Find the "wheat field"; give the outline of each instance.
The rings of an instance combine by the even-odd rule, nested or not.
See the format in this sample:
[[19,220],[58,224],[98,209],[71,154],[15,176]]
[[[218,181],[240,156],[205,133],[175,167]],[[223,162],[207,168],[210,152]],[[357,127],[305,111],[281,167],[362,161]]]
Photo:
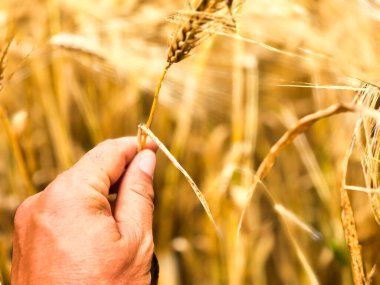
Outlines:
[[[160,284],[170,285],[185,284],[269,284],[380,284],[378,251],[380,247],[380,188],[379,181],[380,139],[379,129],[380,111],[380,2],[376,0],[276,0],[222,1],[202,0],[191,2],[180,0],[90,0],[0,0],[0,284],[9,284],[13,223],[15,209],[26,197],[44,189],[58,174],[69,167],[88,150],[104,139],[137,134],[139,124],[144,123],[163,144],[193,180],[205,198],[203,206],[186,178],[162,151],[158,151],[158,165],[155,177],[155,206],[154,229],[155,249],[160,265]],[[157,104],[153,119],[148,119],[154,96]],[[206,202],[217,227],[217,231],[203,207]]]

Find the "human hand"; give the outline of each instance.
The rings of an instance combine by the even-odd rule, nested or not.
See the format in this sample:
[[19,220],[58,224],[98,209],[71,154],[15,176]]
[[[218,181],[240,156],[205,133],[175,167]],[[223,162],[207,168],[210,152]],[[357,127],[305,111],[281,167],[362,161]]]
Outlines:
[[[135,137],[126,137],[103,142],[87,153],[71,168],[60,175],[43,191],[25,200],[17,210],[15,218],[15,229],[12,265],[12,284],[55,284],[150,284],[150,269],[154,246],[152,235],[153,199],[154,195],[152,181],[156,161],[153,143],[148,143],[145,150],[137,153],[137,141]],[[107,198],[111,189],[117,193],[115,204],[111,205]]]

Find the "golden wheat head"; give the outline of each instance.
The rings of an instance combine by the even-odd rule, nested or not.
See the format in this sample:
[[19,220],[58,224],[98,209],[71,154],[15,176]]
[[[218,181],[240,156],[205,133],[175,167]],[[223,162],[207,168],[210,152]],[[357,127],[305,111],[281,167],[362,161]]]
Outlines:
[[174,34],[170,43],[167,59],[168,66],[169,66],[182,60],[189,56],[190,52],[204,40],[211,35],[210,28],[214,19],[218,16],[217,13],[225,11],[226,15],[228,10],[229,12],[232,5],[232,0],[203,0],[198,2],[192,10],[190,15],[187,20],[177,27],[177,29]]

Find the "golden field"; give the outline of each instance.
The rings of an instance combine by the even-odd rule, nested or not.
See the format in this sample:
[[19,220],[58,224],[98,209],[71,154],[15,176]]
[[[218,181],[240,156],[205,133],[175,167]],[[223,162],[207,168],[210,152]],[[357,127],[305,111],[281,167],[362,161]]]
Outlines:
[[[186,179],[160,150],[155,180],[155,246],[161,269],[160,284],[264,284],[380,284],[378,271],[380,240],[379,160],[380,156],[379,116],[380,53],[380,2],[375,0],[263,0],[235,1],[230,13],[210,17],[206,40],[190,50],[192,55],[172,65],[164,79],[154,120],[151,129],[194,180],[203,193],[220,230],[218,234]],[[171,35],[175,37],[176,26],[186,25],[192,15],[192,6],[181,0],[122,1],[118,0],[0,0],[0,72],[1,76],[0,109],[0,284],[9,284],[13,219],[16,208],[26,197],[44,189],[58,174],[69,167],[90,148],[105,139],[137,134],[138,125],[147,120],[157,83],[165,67]],[[225,28],[227,23],[236,25],[236,29]]]

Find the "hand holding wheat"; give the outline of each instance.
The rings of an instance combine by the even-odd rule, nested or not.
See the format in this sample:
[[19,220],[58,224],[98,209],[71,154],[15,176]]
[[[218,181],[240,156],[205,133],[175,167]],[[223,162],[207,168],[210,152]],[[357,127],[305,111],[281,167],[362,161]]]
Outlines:
[[[150,284],[151,280],[150,272],[154,246],[152,232],[153,206],[153,191],[152,180],[155,164],[154,144],[149,143],[144,151],[137,153],[136,138],[129,137],[106,141],[100,144],[89,152],[74,166],[59,176],[43,191],[29,198],[18,208],[15,219],[15,232],[12,265],[12,284],[127,284]],[[117,193],[117,200],[111,203],[106,199],[111,190]]]

